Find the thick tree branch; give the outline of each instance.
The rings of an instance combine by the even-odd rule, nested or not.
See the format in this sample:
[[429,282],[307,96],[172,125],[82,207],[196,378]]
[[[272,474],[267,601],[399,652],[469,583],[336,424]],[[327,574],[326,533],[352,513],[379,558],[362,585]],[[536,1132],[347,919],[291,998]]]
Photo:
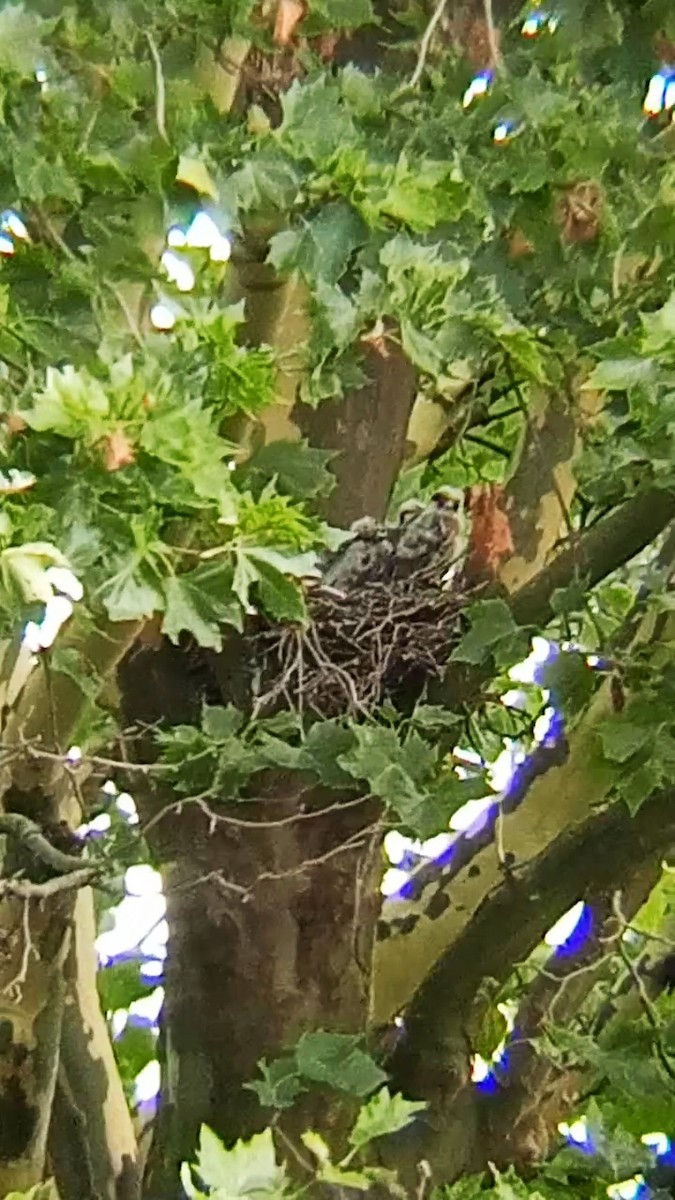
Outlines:
[[522,625],[545,625],[552,615],[551,598],[556,589],[566,587],[577,577],[594,586],[649,546],[675,516],[675,493],[652,489],[634,496],[567,545],[539,575],[513,594],[511,607],[515,620]]
[[[443,1135],[457,1101],[458,1054],[462,1045],[467,1056],[470,1044],[467,1032],[471,1026],[476,997],[486,977],[504,983],[516,963],[525,960],[560,914],[587,893],[589,878],[598,892],[621,888],[644,869],[647,884],[656,878],[663,847],[675,840],[675,797],[671,791],[646,804],[634,818],[621,806],[614,806],[561,833],[554,843],[520,870],[506,876],[478,907],[469,925],[436,964],[415,995],[406,1015],[406,1033],[390,1064],[395,1088],[410,1096],[429,1099],[433,1105],[430,1121],[418,1125],[415,1138],[408,1137],[400,1148],[404,1164],[426,1158],[433,1163],[440,1180],[448,1169],[456,1170],[456,1160],[446,1152]],[[494,1147],[486,1144],[484,1118],[476,1123],[476,1142],[466,1150],[463,1170],[481,1171]],[[443,1048],[449,1048],[452,1058],[448,1061]]]
[[[81,871],[86,865],[79,855],[66,854],[51,844],[35,821],[19,813],[0,813],[0,835],[5,835],[17,841],[25,852],[33,859],[43,864],[60,875]],[[95,868],[88,867],[89,877],[95,872]]]
[[[664,530],[675,517],[675,492],[652,489],[637,494],[589,529],[569,539],[567,545],[531,580],[507,598],[516,624],[543,629],[554,615],[551,604],[554,591],[568,586],[577,579],[592,588],[648,547]],[[451,661],[435,698],[451,709],[463,709],[472,704],[491,672],[491,667],[475,667]]]
[[[375,951],[374,1014],[377,1025],[388,1022],[410,1002],[412,981],[425,978],[436,962],[450,952],[449,947],[460,940],[492,890],[500,885],[506,864],[519,871],[553,845],[566,829],[571,829],[587,819],[590,809],[604,802],[614,785],[617,770],[599,755],[598,730],[601,722],[613,712],[611,684],[608,680],[601,685],[578,727],[571,733],[567,752],[556,761],[554,749],[549,769],[543,771],[526,768],[522,783],[516,774],[516,792],[502,797],[499,846],[490,828],[472,839],[478,847],[474,854],[471,843],[451,853],[447,870],[447,883],[453,882],[451,890],[445,893],[448,903],[439,910],[432,905],[427,913],[417,905],[413,931],[405,938],[405,954],[396,936],[379,942]],[[650,615],[644,618],[632,644],[642,646],[666,636]],[[534,755],[535,767],[546,752],[545,747]],[[517,806],[509,812],[516,799]]]

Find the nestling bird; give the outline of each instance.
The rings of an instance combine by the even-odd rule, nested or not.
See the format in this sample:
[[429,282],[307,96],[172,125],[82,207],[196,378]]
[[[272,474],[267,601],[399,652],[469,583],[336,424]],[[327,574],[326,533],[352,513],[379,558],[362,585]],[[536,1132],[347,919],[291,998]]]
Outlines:
[[437,561],[439,565],[450,564],[460,558],[464,548],[464,519],[462,494],[454,489],[444,487],[438,490],[427,505],[420,505],[419,501],[410,501],[403,505],[399,513],[400,532],[396,543],[396,574],[400,577],[407,577]]
[[386,528],[380,525],[369,515],[354,521],[349,529],[353,537],[340,548],[324,572],[323,582],[327,585],[345,592],[367,581],[381,580],[388,576],[393,558],[393,545]]

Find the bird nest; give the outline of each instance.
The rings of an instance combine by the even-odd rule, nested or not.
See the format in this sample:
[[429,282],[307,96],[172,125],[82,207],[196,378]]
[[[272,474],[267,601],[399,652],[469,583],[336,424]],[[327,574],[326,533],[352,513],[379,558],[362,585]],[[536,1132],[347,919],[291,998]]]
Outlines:
[[364,580],[358,587],[342,593],[323,584],[309,590],[307,599],[310,621],[304,628],[264,624],[249,636],[250,657],[259,670],[255,710],[258,715],[269,714],[283,707],[315,716],[364,715],[387,699],[404,706],[419,696],[427,683],[442,676],[450,654],[462,634],[462,613],[468,602],[468,593],[461,577],[443,586],[437,563],[404,579]]

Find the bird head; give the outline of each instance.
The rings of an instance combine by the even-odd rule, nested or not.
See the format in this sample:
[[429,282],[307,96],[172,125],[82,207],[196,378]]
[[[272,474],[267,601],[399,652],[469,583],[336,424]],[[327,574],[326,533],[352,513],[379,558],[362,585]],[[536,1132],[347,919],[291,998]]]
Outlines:
[[412,498],[401,504],[398,514],[398,524],[402,526],[407,524],[426,508],[424,504],[420,499]]
[[436,491],[431,497],[431,502],[440,509],[460,514],[464,508],[464,493],[459,489],[448,486],[443,486]]
[[366,515],[352,522],[350,529],[350,533],[356,538],[367,540],[371,540],[377,537],[379,528],[378,524],[372,516]]

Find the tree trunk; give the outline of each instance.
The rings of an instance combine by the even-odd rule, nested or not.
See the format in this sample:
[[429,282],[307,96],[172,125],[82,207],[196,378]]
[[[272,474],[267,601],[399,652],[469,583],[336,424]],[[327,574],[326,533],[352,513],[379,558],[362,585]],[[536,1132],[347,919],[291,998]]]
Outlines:
[[[159,1197],[177,1193],[179,1161],[192,1155],[200,1123],[207,1123],[228,1143],[264,1127],[273,1116],[244,1085],[259,1076],[258,1061],[274,1059],[293,1047],[303,1033],[315,1030],[362,1034],[367,1024],[370,963],[377,910],[377,883],[380,870],[378,814],[372,800],[335,811],[336,793],[306,792],[296,780],[289,780],[283,793],[276,780],[273,793],[261,793],[254,822],[242,828],[241,807],[214,804],[212,816],[197,804],[160,820],[153,832],[153,846],[163,866],[170,936],[167,956],[162,1109],[149,1163],[148,1195]],[[312,1124],[338,1135],[333,1114],[323,1101],[310,1112],[301,1104],[300,1129]],[[323,817],[319,810],[328,804],[333,808]]]

